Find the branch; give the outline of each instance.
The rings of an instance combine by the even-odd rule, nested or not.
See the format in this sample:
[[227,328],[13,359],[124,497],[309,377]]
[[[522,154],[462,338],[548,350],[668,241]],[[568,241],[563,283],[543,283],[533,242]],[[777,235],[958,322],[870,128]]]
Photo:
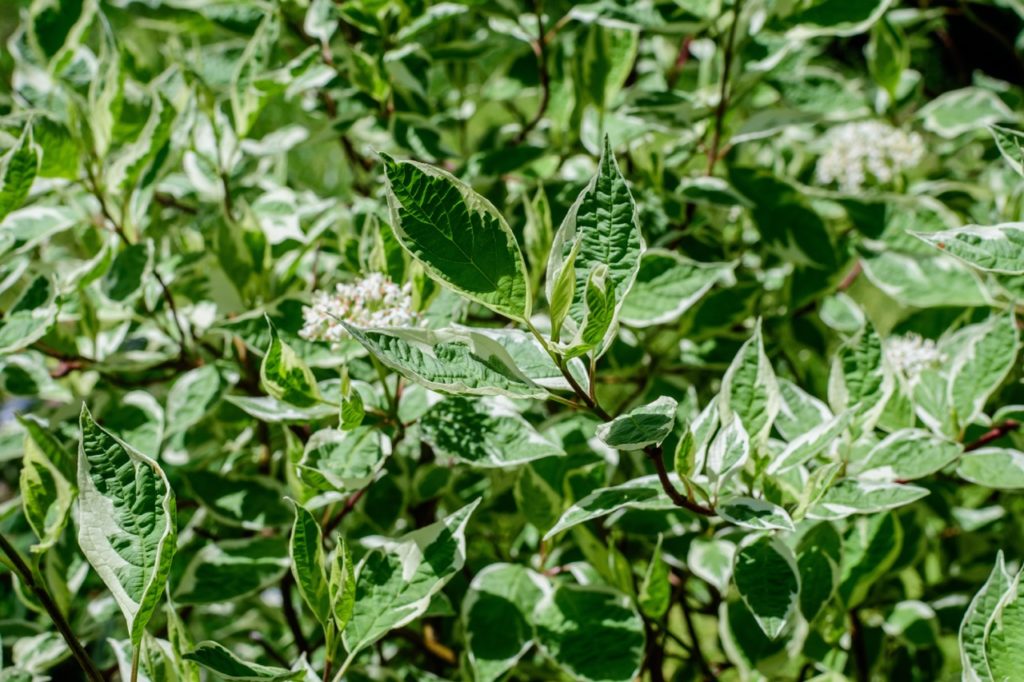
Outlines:
[[968,452],[979,449],[991,443],[1020,428],[1021,424],[1015,420],[1011,419],[1007,420],[995,426],[975,440],[964,445],[964,451]]
[[33,572],[24,561],[19,553],[1,533],[0,536],[0,549],[8,557],[11,566],[22,582],[31,590],[45,610],[67,644],[88,679],[92,682],[102,682],[105,678],[96,666],[72,630],[68,622],[45,588],[38,583]]
[[532,119],[526,123],[514,140],[513,145],[521,144],[532,130],[539,124],[546,112],[550,98],[550,76],[547,63],[546,50],[547,36],[544,29],[541,9],[537,0],[532,2],[537,26],[538,38],[530,44],[537,58],[538,72],[541,88],[541,99],[537,111]]
[[293,636],[294,642],[301,653],[310,654],[310,646],[304,634],[292,601],[292,592],[291,587],[294,580],[291,570],[285,572],[280,585],[282,596],[283,615],[290,630]]
[[735,0],[733,9],[734,13],[724,48],[723,63],[723,70],[718,101],[715,112],[715,122],[712,143],[708,151],[708,163],[706,175],[711,176],[718,159],[724,122],[724,117],[727,111],[729,100],[729,93],[728,89],[732,68],[736,29],[739,21],[742,4],[742,0]]

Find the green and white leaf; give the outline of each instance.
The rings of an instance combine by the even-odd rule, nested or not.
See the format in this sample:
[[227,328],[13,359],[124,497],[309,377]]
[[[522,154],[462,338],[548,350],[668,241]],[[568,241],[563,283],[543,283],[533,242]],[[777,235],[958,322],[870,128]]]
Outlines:
[[851,478],[842,480],[827,490],[821,498],[807,513],[808,518],[823,519],[840,519],[859,514],[874,514],[908,505],[928,495],[929,489],[916,486],[883,481],[862,480]]
[[918,111],[917,116],[923,120],[924,128],[945,138],[954,138],[962,134],[983,128],[1000,121],[1014,120],[1014,113],[994,92],[976,87],[967,87],[946,92],[930,101]]
[[722,499],[715,507],[715,512],[724,520],[740,527],[758,531],[779,530],[794,531],[794,525],[792,520],[784,508],[765,500],[741,496]]
[[39,149],[33,140],[32,130],[31,126],[26,126],[16,144],[0,158],[0,221],[13,211],[21,207],[28,195],[36,176],[40,161]]
[[920,429],[903,429],[889,435],[870,450],[863,461],[856,464],[855,469],[860,480],[897,481],[907,481],[922,478],[938,471],[955,461],[960,455],[962,450],[960,445]]
[[361,488],[371,482],[383,466],[391,451],[390,442],[380,430],[367,426],[361,426],[351,430],[323,429],[315,432],[306,443],[302,458],[298,466],[300,477],[315,488],[326,490],[350,491]]
[[999,550],[991,573],[986,581],[970,602],[961,623],[958,636],[964,682],[994,682],[985,651],[985,637],[988,624],[995,614],[1003,595],[1007,593],[1013,579],[1006,569],[1003,553]]
[[1024,489],[1024,452],[1015,449],[992,447],[985,447],[964,454],[961,458],[957,471],[957,475],[970,482],[997,490],[1015,490]]
[[915,233],[917,237],[969,265],[984,271],[1013,275],[1024,275],[1024,223],[1011,222],[990,226],[971,225],[942,231]]
[[597,435],[607,446],[621,450],[641,450],[650,445],[660,445],[672,432],[675,426],[676,412],[678,405],[675,399],[663,395],[653,402],[635,408],[609,422],[600,425],[597,429]]
[[522,417],[509,400],[500,397],[472,399],[453,395],[437,403],[424,414],[419,423],[425,441],[429,443],[441,460],[458,461],[480,468],[504,468],[515,467],[529,461],[566,454],[563,449],[539,433],[527,420]]
[[770,476],[787,471],[808,461],[829,448],[840,434],[847,428],[851,419],[851,413],[847,411],[818,424],[788,443],[781,453],[773,458],[769,463],[766,471]]
[[1020,175],[1024,176],[1024,132],[997,125],[990,125],[989,129],[1003,158],[1012,169]]
[[740,420],[734,418],[718,431],[714,439],[708,447],[705,465],[705,471],[716,492],[721,489],[731,476],[743,468],[751,456],[752,445]]
[[643,655],[645,639],[642,619],[625,597],[605,588],[580,586],[562,583],[543,597],[534,610],[533,619],[538,643],[542,651],[574,679],[586,682],[629,682],[639,675]]
[[397,161],[384,154],[386,189],[392,228],[397,239],[424,267],[431,276],[468,298],[510,318],[525,322],[530,318],[532,303],[525,262],[511,228],[493,205],[467,185],[446,172],[428,165],[412,161]]
[[264,355],[260,369],[260,377],[263,388],[274,399],[303,408],[307,408],[315,405],[322,400],[313,372],[290,346],[282,340],[276,328],[267,318],[271,328],[271,342]]
[[760,321],[752,337],[740,348],[723,378],[718,401],[722,424],[728,424],[736,416],[742,422],[742,426],[749,436],[754,448],[762,447],[767,439],[776,416],[781,408],[781,395],[773,368],[764,350]]
[[174,588],[174,602],[181,604],[220,604],[244,597],[278,582],[288,569],[289,563],[286,557],[286,543],[282,537],[257,537],[208,543],[192,556]]
[[715,284],[727,281],[735,268],[735,263],[701,263],[689,259],[675,252],[662,249],[649,249],[643,253],[635,281],[621,307],[620,318],[623,324],[640,328],[671,323],[677,320],[709,291]]
[[[594,490],[571,506],[545,535],[544,539],[549,539],[561,532],[576,525],[605,516],[622,509],[636,509],[665,511],[677,508],[664,491],[657,476],[652,474],[634,479],[623,484]],[[679,480],[674,480],[675,485],[680,485]],[[670,479],[675,478],[674,474],[670,474]]]
[[283,668],[247,662],[242,660],[223,646],[213,641],[204,641],[197,644],[195,649],[184,654],[184,658],[197,663],[210,672],[219,680],[230,680],[238,682],[279,682],[302,679],[305,673],[301,670],[291,671]]
[[363,560],[358,572],[354,611],[344,632],[345,647],[351,656],[374,642],[389,631],[413,621],[426,611],[432,599],[462,567],[465,561],[465,530],[471,514],[479,504],[479,499],[437,522],[414,531],[396,540],[381,538]]
[[984,322],[964,329],[958,336],[962,338],[949,371],[948,403],[962,429],[980,416],[989,397],[1000,386],[1016,363],[1020,348],[1019,336],[1014,316],[993,316]]
[[322,627],[326,629],[331,622],[333,611],[331,603],[321,529],[318,522],[311,512],[295,502],[295,519],[292,529],[289,546],[289,556],[291,560],[291,568],[297,589],[303,600]]
[[863,330],[840,347],[834,356],[828,382],[828,399],[834,413],[838,414],[849,409],[853,414],[853,423],[865,430],[872,428],[882,413],[895,388],[895,379],[884,352],[881,340],[873,327],[868,323]]
[[175,498],[165,475],[156,462],[96,424],[87,408],[83,405],[80,420],[81,435],[77,477],[79,493],[77,509],[78,541],[84,555],[110,591],[126,619],[132,645],[139,647],[147,623],[162,598],[175,548],[176,529]]
[[761,536],[741,546],[736,555],[733,576],[738,592],[768,639],[777,639],[792,622],[797,609],[800,590],[800,580],[796,561],[791,549],[775,537]]
[[38,422],[30,418],[18,418],[25,432],[20,483],[21,500],[26,519],[39,540],[31,549],[35,554],[50,548],[60,539],[77,492],[75,480],[76,460],[51,433]]

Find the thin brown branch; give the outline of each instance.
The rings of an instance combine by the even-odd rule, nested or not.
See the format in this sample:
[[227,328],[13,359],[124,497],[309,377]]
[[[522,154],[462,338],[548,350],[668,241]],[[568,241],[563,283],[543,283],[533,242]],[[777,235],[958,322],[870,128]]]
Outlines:
[[979,449],[995,441],[1020,428],[1021,424],[1015,420],[1011,419],[1007,420],[995,426],[975,440],[965,444],[964,451],[968,452]]
[[734,54],[736,30],[739,23],[742,6],[742,0],[735,0],[733,10],[734,15],[727,36],[725,45],[723,49],[723,71],[721,79],[718,102],[715,110],[712,142],[708,150],[708,163],[706,173],[709,176],[713,174],[715,165],[718,160],[724,124],[724,118],[728,108],[729,100],[729,88]]
[[538,37],[531,45],[537,60],[539,78],[541,90],[541,99],[535,114],[523,127],[513,141],[516,145],[521,144],[532,130],[539,124],[547,110],[550,99],[550,74],[548,69],[546,49],[547,39],[543,24],[542,9],[538,0],[534,0],[532,4],[536,20]]
[[294,642],[300,653],[310,654],[310,645],[304,633],[292,600],[292,586],[294,582],[294,578],[290,570],[284,574],[280,584],[282,596],[282,611],[287,625],[292,634]]
[[96,666],[75,634],[64,615],[49,594],[45,587],[38,582],[35,574],[25,562],[18,551],[4,536],[0,533],[0,549],[7,557],[11,566],[22,582],[33,593],[48,615],[67,644],[88,679],[92,682],[102,682],[105,678]]

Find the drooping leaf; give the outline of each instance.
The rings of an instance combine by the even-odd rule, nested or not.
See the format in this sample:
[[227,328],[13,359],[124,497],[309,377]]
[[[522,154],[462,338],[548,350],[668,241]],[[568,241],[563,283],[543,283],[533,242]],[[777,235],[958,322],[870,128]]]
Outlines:
[[292,522],[293,513],[284,500],[285,493],[280,484],[268,477],[225,475],[206,470],[196,470],[185,474],[185,481],[195,498],[220,523],[260,531],[269,528],[283,526]]
[[39,150],[33,139],[32,127],[26,127],[15,146],[0,158],[0,221],[23,204],[29,193],[39,167]]
[[305,673],[301,670],[291,671],[283,668],[247,662],[240,659],[228,649],[213,641],[204,641],[197,644],[193,650],[184,654],[184,658],[197,663],[214,674],[217,679],[245,682],[280,682],[303,679]]
[[841,565],[841,576],[838,595],[847,608],[854,608],[864,601],[879,576],[884,575],[899,555],[903,537],[902,525],[894,514],[886,513],[858,517],[848,528],[843,538],[843,549]]
[[647,475],[619,485],[595,490],[571,506],[545,535],[546,540],[567,529],[584,522],[605,516],[621,509],[669,510],[676,507],[664,491],[656,475]]
[[132,645],[139,647],[147,624],[162,597],[175,548],[176,529],[175,498],[165,475],[156,462],[96,424],[87,408],[83,405],[80,421],[81,435],[78,463],[78,541],[84,555],[110,591],[126,619]]
[[234,600],[262,589],[280,580],[288,568],[286,543],[282,537],[255,537],[247,539],[229,540],[206,544],[193,555],[174,588],[174,601],[181,604],[217,604]]
[[736,266],[731,263],[700,263],[686,258],[675,252],[661,249],[649,249],[643,253],[635,281],[622,306],[620,315],[622,323],[634,327],[645,327],[670,323],[676,320],[699,300],[716,284],[726,279]]
[[529,319],[532,305],[523,256],[509,226],[494,206],[470,187],[442,170],[415,161],[397,161],[383,154],[388,202],[391,212],[391,222],[396,238],[426,269],[432,276],[461,294],[513,319],[524,321]]
[[645,639],[642,620],[625,598],[612,591],[596,587],[584,587],[563,583],[543,597],[533,612],[533,620],[539,646],[545,654],[575,679],[596,682],[628,682],[639,674]]
[[265,353],[260,369],[260,379],[263,387],[271,397],[302,408],[310,407],[320,402],[320,395],[315,378],[311,370],[292,348],[281,339],[277,329],[268,321],[271,326],[271,342]]
[[289,556],[291,560],[291,568],[297,589],[303,600],[322,627],[327,628],[332,619],[332,611],[321,529],[314,515],[304,507],[295,503],[295,519],[292,529],[289,547]]
[[25,430],[24,451],[20,476],[20,490],[25,516],[40,542],[31,547],[33,552],[42,552],[53,546],[61,536],[77,492],[75,471],[76,465],[74,458],[53,435],[38,422],[28,418],[19,418],[19,422]]

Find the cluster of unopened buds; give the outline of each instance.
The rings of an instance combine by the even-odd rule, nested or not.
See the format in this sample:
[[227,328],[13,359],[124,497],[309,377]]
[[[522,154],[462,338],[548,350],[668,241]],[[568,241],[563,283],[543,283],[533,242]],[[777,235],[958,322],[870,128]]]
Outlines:
[[349,336],[341,322],[343,321],[358,327],[407,327],[417,324],[417,315],[414,310],[410,284],[400,286],[381,273],[373,273],[363,278],[349,283],[338,283],[332,293],[321,291],[313,293],[312,305],[303,307],[304,326],[298,334],[307,340],[326,341],[335,346]]
[[837,183],[843,191],[852,192],[859,190],[872,176],[880,185],[890,183],[896,176],[920,163],[924,155],[924,141],[917,132],[907,132],[878,121],[861,121],[832,127],[825,136],[823,142],[826,149],[817,162],[816,178],[819,183],[825,185]]
[[916,334],[911,333],[903,336],[891,337],[886,341],[886,355],[892,367],[903,376],[912,381],[916,379],[925,370],[939,367],[946,360],[945,356],[933,340],[923,338]]

